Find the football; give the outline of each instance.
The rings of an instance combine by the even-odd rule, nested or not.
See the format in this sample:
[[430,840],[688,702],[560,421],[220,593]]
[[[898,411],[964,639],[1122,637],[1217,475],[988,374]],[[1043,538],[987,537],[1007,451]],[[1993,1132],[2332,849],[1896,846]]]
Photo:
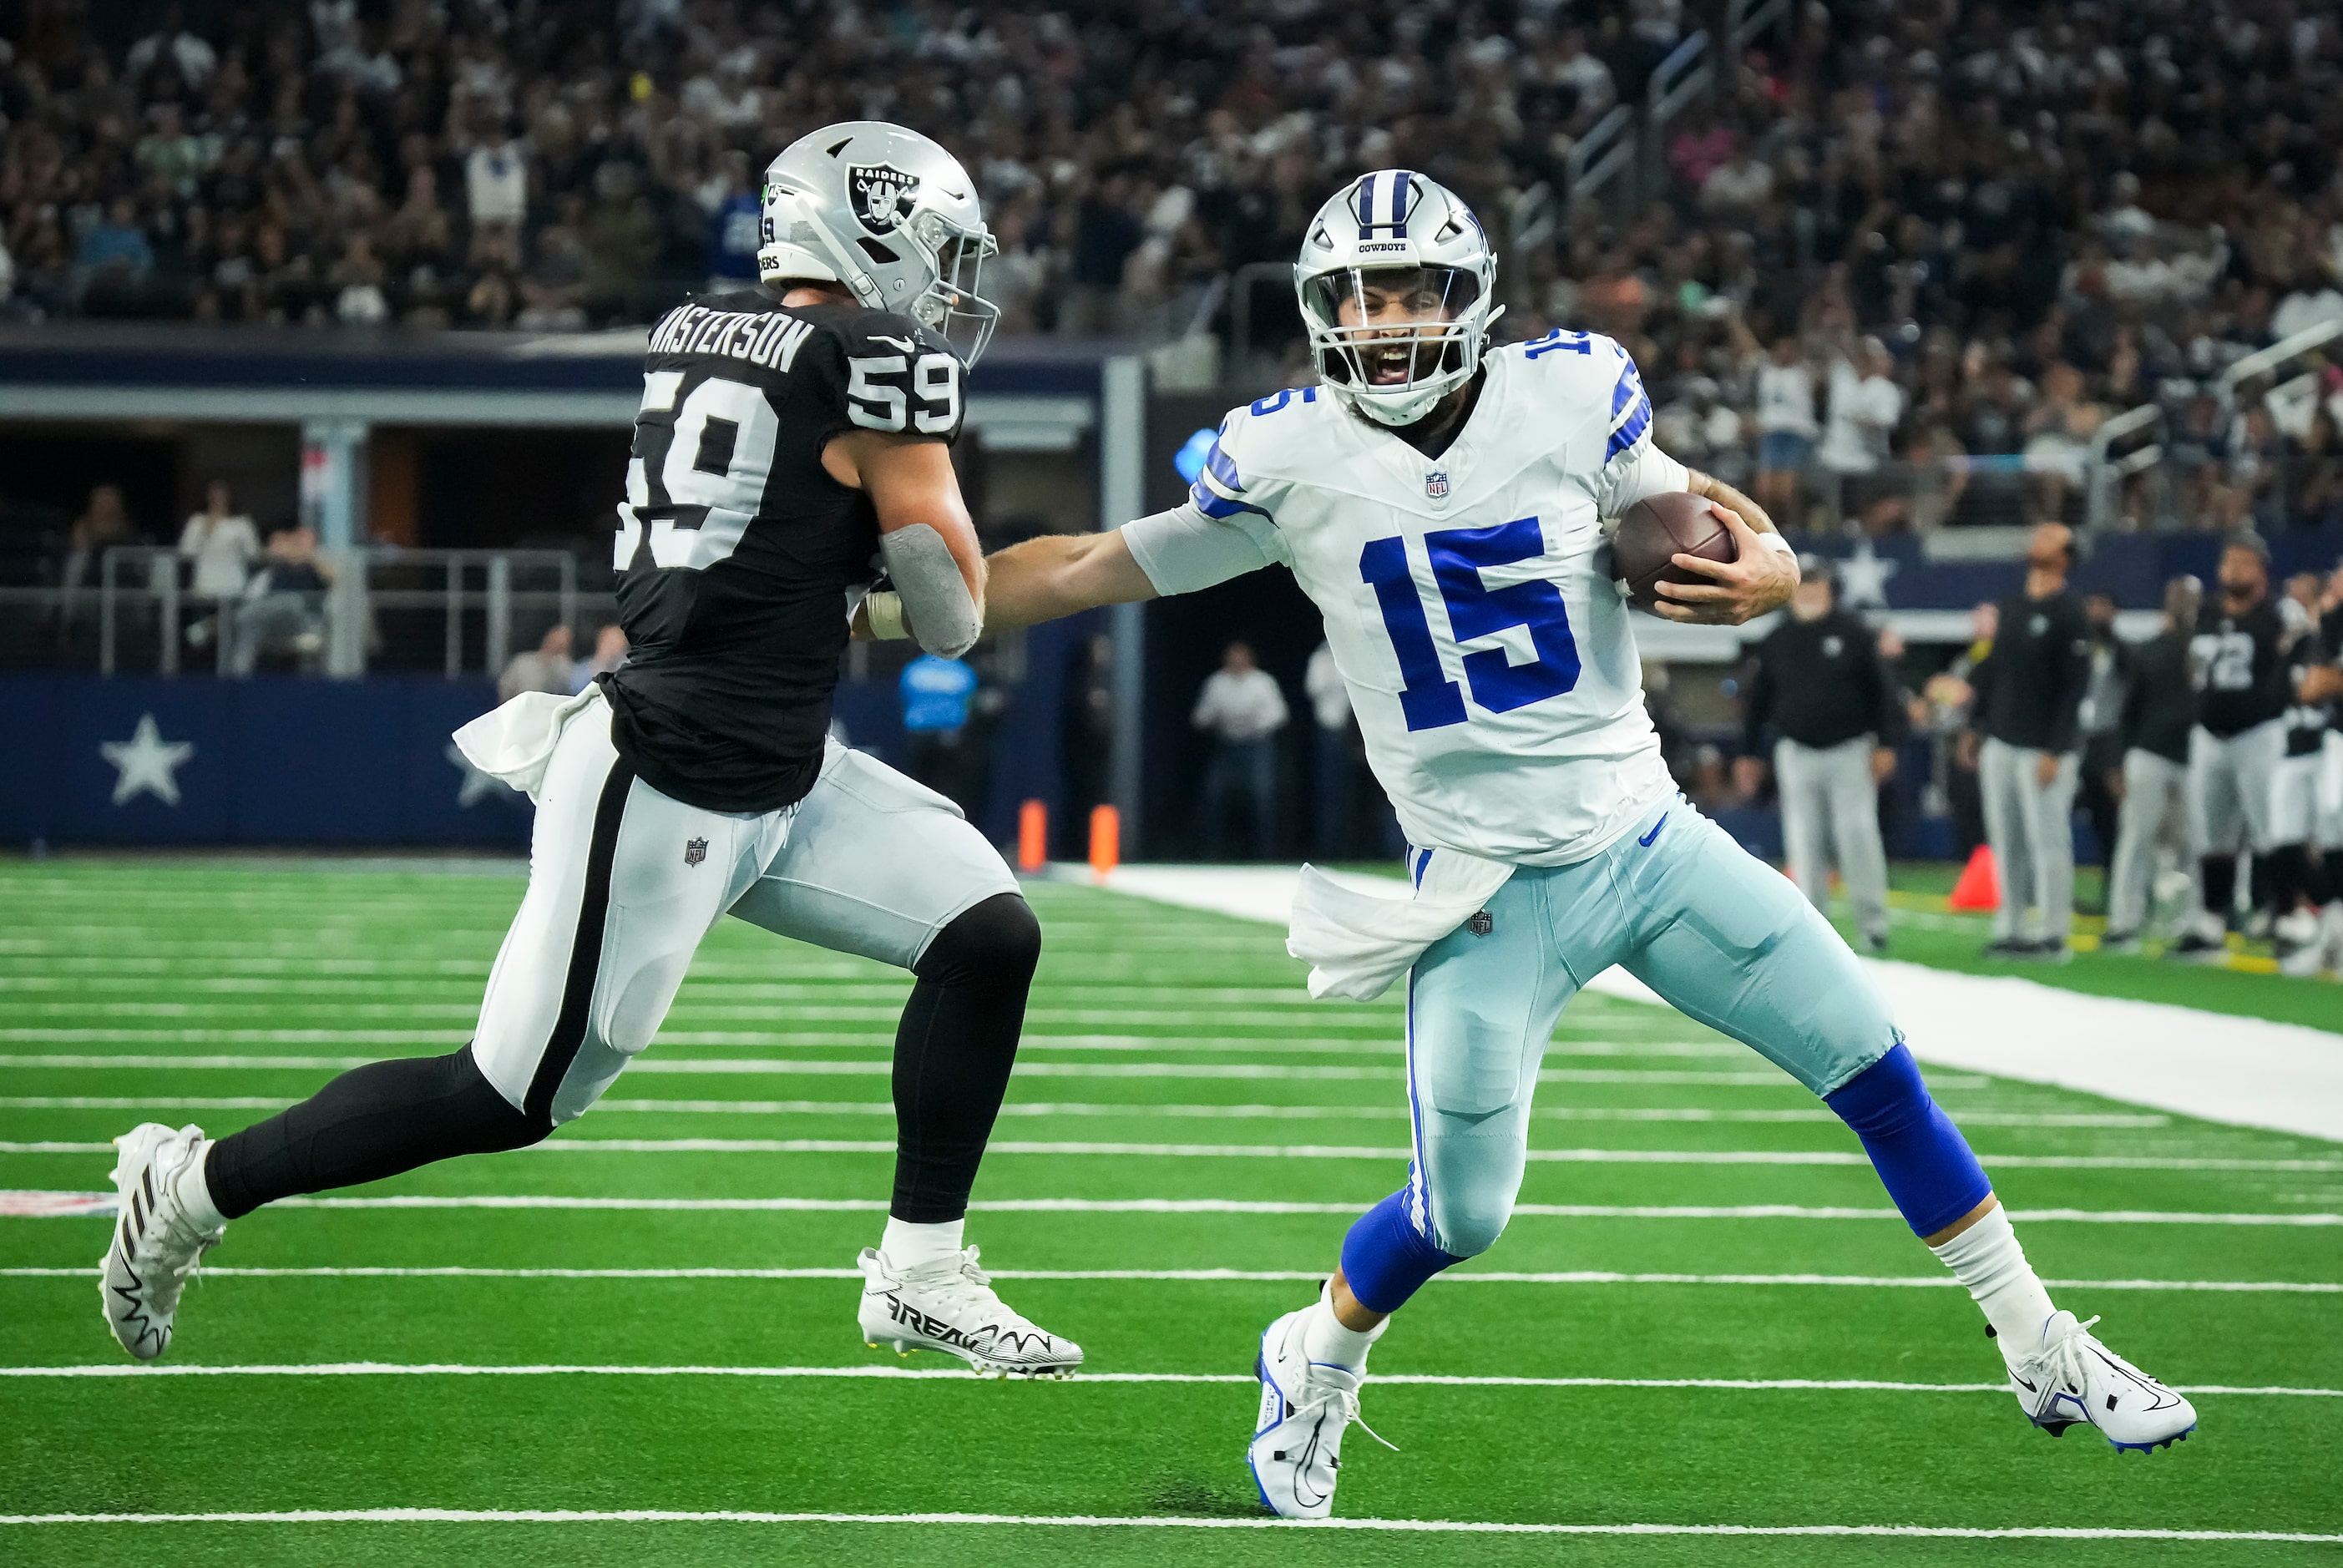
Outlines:
[[1632,607],[1649,612],[1654,608],[1659,582],[1690,583],[1707,580],[1675,565],[1672,558],[1679,552],[1725,563],[1737,559],[1739,550],[1735,538],[1707,499],[1682,491],[1650,497],[1630,508],[1621,520],[1612,540],[1612,577]]

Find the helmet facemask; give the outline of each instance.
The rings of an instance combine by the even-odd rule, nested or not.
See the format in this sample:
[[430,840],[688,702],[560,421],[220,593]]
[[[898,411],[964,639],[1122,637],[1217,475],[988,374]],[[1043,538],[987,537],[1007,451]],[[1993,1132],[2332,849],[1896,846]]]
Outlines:
[[998,254],[998,242],[986,228],[967,232],[936,211],[921,210],[906,226],[914,243],[933,258],[934,280],[911,306],[910,313],[942,336],[967,365],[974,366],[999,323],[1000,308],[979,293],[983,261]]
[[1330,389],[1380,423],[1402,426],[1421,417],[1446,394],[1477,371],[1490,308],[1475,273],[1461,267],[1433,265],[1383,267],[1337,267],[1302,279],[1299,293],[1319,374]]

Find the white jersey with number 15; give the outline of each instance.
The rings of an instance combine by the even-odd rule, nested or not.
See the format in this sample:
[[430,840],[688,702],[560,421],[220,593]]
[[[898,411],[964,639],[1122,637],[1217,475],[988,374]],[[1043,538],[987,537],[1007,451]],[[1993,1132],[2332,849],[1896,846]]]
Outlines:
[[1275,562],[1286,564],[1323,615],[1326,639],[1351,696],[1372,763],[1412,844],[1522,864],[1561,865],[1594,854],[1634,823],[1640,808],[1673,788],[1642,699],[1638,656],[1626,609],[1605,573],[1604,525],[1644,496],[1686,487],[1685,470],[1650,444],[1651,405],[1629,356],[1609,337],[1563,331],[1489,352],[1479,401],[1454,443],[1436,459],[1351,412],[1320,387],[1282,392],[1230,413],[1185,506],[1129,524],[1123,532],[1136,560],[1161,593],[1190,591]]

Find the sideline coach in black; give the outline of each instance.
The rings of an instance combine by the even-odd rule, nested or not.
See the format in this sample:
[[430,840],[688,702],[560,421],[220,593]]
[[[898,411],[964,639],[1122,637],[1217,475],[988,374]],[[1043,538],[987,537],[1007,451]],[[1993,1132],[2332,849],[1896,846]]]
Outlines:
[[1745,755],[1736,760],[1736,781],[1745,793],[1755,792],[1764,770],[1759,747],[1768,729],[1775,734],[1773,759],[1784,823],[1785,858],[1795,882],[1817,910],[1828,912],[1826,858],[1835,859],[1853,903],[1858,928],[1869,951],[1882,953],[1887,945],[1886,869],[1878,818],[1878,787],[1891,775],[1906,725],[1896,683],[1883,663],[1874,634],[1860,617],[1835,606],[1835,578],[1826,560],[1811,556],[1801,558],[1802,580],[1790,604],[1791,615],[1760,643],[1745,709]]
[[1997,631],[1991,652],[1974,674],[1973,721],[1983,735],[1979,773],[1988,838],[1999,872],[2002,894],[1987,956],[2061,960],[2068,959],[2074,890],[2072,816],[2079,767],[2077,721],[2089,675],[2089,628],[2082,600],[2066,585],[2075,552],[2070,530],[2060,524],[2036,526],[2028,541],[2025,587],[1999,604]]

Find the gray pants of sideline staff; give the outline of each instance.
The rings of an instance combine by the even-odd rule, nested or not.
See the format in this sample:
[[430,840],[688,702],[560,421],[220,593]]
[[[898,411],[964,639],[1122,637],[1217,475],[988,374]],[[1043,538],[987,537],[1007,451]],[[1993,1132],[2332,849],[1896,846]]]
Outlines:
[[2079,762],[2075,752],[2061,754],[2052,782],[2046,788],[2037,783],[2037,766],[2045,752],[1986,738],[1982,745],[1979,772],[1987,836],[2000,874],[2001,900],[1993,921],[1996,939],[2068,940],[2072,921],[2074,876],[2072,814]]
[[1860,932],[1867,939],[1883,941],[1888,934],[1886,868],[1877,813],[1877,788],[1871,769],[1875,739],[1867,734],[1828,748],[1811,748],[1785,739],[1777,742],[1774,760],[1783,815],[1785,858],[1795,884],[1818,910],[1828,913],[1827,862],[1835,859],[1846,886]]
[[2187,809],[2188,767],[2141,748],[2131,748],[2125,755],[2123,768],[2124,791],[2117,844],[2111,865],[2107,928],[2110,935],[2137,933],[2152,910],[2159,846],[2168,846],[2184,868],[2191,859]]

